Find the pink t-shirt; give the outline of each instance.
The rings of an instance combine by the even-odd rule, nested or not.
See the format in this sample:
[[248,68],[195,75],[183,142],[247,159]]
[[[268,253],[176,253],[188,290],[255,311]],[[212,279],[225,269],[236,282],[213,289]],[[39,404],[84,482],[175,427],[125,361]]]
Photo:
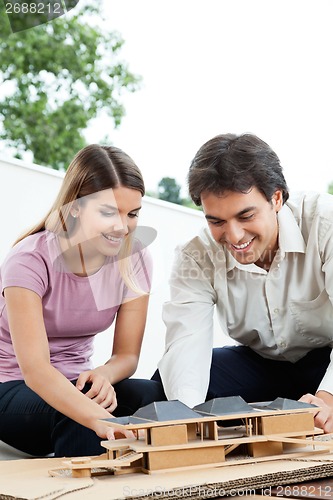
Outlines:
[[[0,274],[1,293],[0,298],[0,382],[23,379],[13,348],[8,323],[6,305],[3,292],[6,287],[16,286],[32,290],[42,298],[44,320],[49,344],[51,363],[70,380],[77,378],[81,372],[92,368],[91,359],[93,352],[93,339],[96,334],[107,329],[113,322],[120,305],[127,299],[134,298],[138,295],[128,288],[121,277],[116,257],[108,257],[103,267],[96,273],[88,277],[80,277],[68,271],[63,260],[56,235],[48,231],[44,231],[29,236],[13,247],[1,267]],[[142,249],[140,242],[135,242],[132,257],[134,277],[140,288],[146,292],[150,290],[152,267],[151,257],[147,249]],[[110,353],[106,353],[106,361],[111,354],[112,347],[110,341]]]

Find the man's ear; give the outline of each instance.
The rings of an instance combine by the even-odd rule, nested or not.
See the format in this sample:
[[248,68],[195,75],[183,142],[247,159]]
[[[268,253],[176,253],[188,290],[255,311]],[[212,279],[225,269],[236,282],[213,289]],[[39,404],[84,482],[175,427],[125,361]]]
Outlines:
[[272,197],[272,204],[275,211],[275,212],[279,212],[283,205],[283,194],[281,190],[276,190]]

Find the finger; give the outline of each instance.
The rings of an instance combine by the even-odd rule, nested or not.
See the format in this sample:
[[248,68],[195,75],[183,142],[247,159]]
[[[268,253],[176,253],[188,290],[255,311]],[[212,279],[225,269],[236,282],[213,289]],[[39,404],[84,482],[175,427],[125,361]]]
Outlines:
[[115,437],[131,439],[136,439],[136,437],[133,431],[127,429],[123,429],[111,427],[108,426],[106,431],[105,434],[107,439],[110,440],[114,440],[117,438]]
[[85,395],[91,399],[93,399],[97,398],[95,402],[99,403],[106,398],[107,391],[110,386],[109,383],[107,387],[105,380],[101,379],[94,379],[92,384],[89,390]]
[[131,439],[135,438],[135,439],[137,438],[133,431],[129,430],[124,430],[124,434],[126,438],[131,438]]
[[[305,394],[307,395],[303,395],[299,400],[299,401],[317,406],[320,408],[325,407],[326,405],[321,399],[311,394]],[[314,416],[318,415],[318,414],[320,410],[316,413],[314,413]]]
[[309,393],[308,393],[304,395],[298,400],[301,402],[313,404],[315,404],[314,401],[318,401],[320,399],[315,396]]
[[112,390],[109,390],[105,399],[98,401],[97,397],[93,400],[96,402],[105,409],[110,412],[112,412],[117,406],[117,400],[115,391],[114,391],[112,387]]
[[316,414],[315,419],[315,425],[318,427],[322,429],[324,429],[326,423],[328,422],[330,415],[329,411],[327,409],[323,409]]
[[140,429],[136,432],[138,433],[137,435],[137,439],[145,439],[145,431],[144,429]]
[[115,428],[114,431],[115,440],[118,435],[121,438],[125,437],[127,439],[134,439],[135,437],[133,431],[125,429]]
[[109,440],[115,440],[115,436],[114,429],[113,427],[109,427],[106,433],[106,438]]
[[113,411],[117,406],[118,405],[116,397],[114,397],[114,399],[110,405],[104,408],[110,413],[114,412]]
[[323,428],[324,432],[324,433],[328,434],[333,432],[333,420],[332,416],[330,416],[325,423]]
[[108,385],[108,386],[103,387],[100,391],[96,396],[96,397],[92,398],[94,401],[104,408],[107,409],[112,406],[114,410],[117,405],[116,395],[114,390],[112,386]]
[[84,372],[79,375],[79,376],[76,383],[76,387],[78,390],[82,390],[89,379],[90,375],[89,372]]

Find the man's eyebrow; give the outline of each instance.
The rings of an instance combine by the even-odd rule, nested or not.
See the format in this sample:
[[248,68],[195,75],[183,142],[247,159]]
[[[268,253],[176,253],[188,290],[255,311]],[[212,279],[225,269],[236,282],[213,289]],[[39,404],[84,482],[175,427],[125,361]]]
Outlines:
[[219,221],[221,221],[223,220],[218,217],[213,216],[208,214],[206,214],[205,217],[207,219]]
[[256,209],[256,207],[255,206],[251,206],[249,207],[248,207],[240,211],[237,215],[237,216],[241,216],[250,211],[255,211]]
[[[234,215],[237,217],[239,217],[245,214],[250,211],[256,210],[256,207],[254,206],[249,206],[251,207],[247,207],[236,214]],[[208,219],[211,220],[219,221],[223,222],[224,220],[218,217],[212,215],[206,214],[205,217],[208,221]]]

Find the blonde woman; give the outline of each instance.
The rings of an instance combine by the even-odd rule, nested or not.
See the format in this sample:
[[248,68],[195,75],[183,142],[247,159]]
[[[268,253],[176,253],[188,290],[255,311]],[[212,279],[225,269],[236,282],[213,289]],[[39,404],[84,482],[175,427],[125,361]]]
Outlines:
[[[53,453],[57,456],[92,455],[102,453],[101,439],[114,438],[113,430],[100,421],[112,415],[118,416],[131,414],[139,407],[164,397],[159,384],[148,380],[128,379],[136,370],[145,326],[151,278],[151,260],[147,251],[132,235],[136,227],[144,193],[144,184],[140,171],[131,158],[118,148],[90,145],[81,150],[71,162],[56,200],[46,217],[15,244],[1,267],[0,328],[0,439],[21,450],[37,456]],[[94,335],[105,330],[115,321],[113,344],[104,365],[93,368],[91,362]]]

